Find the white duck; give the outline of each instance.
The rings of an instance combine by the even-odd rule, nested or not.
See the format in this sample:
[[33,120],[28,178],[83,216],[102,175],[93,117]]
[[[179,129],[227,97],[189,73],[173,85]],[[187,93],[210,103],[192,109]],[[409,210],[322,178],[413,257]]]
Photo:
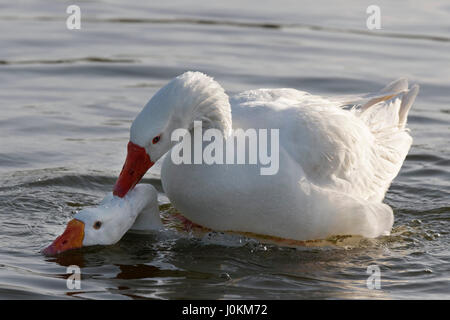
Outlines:
[[[114,194],[122,198],[135,186],[150,167],[167,152],[174,152],[171,134],[175,129],[184,128],[190,132],[194,130],[194,121],[202,121],[203,130],[213,128],[220,130],[226,141],[233,129],[279,129],[279,171],[274,175],[260,175],[260,165],[194,164],[174,164],[170,154],[163,160],[161,175],[163,187],[172,204],[187,218],[197,224],[218,231],[246,232],[294,240],[324,239],[333,235],[357,235],[372,237],[389,234],[393,223],[393,210],[382,201],[392,181],[398,173],[412,143],[412,139],[405,127],[408,113],[418,92],[418,85],[409,88],[406,80],[395,81],[377,93],[350,97],[326,98],[293,89],[263,89],[247,91],[230,98],[216,81],[200,72],[187,72],[172,80],[155,94],[132,123],[127,159],[114,188]],[[342,108],[350,102],[359,106],[351,108]]]

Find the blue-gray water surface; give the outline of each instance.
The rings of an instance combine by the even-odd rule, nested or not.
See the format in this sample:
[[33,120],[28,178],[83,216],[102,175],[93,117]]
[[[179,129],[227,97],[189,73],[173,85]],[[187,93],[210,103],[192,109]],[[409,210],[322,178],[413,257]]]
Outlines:
[[[97,0],[77,2],[81,9],[81,30],[66,29],[67,9],[72,1],[1,1],[0,10],[0,298],[179,299],[317,299],[377,298],[382,299],[450,299],[450,129],[450,4],[446,1],[377,1],[381,14],[381,30],[368,30],[366,9],[373,1],[182,1]],[[112,187],[124,161],[131,122],[150,97],[171,78],[189,70],[202,71],[212,76],[230,93],[262,87],[291,87],[323,95],[350,94],[377,90],[395,78],[405,77],[422,87],[410,114],[409,125],[414,143],[400,173],[387,193],[385,201],[395,209],[395,224],[391,235],[377,239],[339,240],[325,246],[292,248],[262,243],[254,239],[217,233],[197,237],[172,230],[150,235],[127,234],[117,245],[78,250],[56,257],[44,257],[39,251],[61,233],[73,213],[85,207],[97,204]],[[68,289],[66,281],[68,265],[80,265],[82,274],[81,289]],[[374,265],[381,269],[381,289],[367,287],[367,268]],[[161,204],[167,203],[155,170],[143,180],[159,187]]]

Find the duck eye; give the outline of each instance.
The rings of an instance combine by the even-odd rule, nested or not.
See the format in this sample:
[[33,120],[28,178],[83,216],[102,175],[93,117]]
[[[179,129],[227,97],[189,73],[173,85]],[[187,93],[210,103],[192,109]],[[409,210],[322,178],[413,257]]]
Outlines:
[[155,143],[159,142],[160,138],[160,135],[156,136],[155,136],[152,141],[153,144],[157,144]]
[[101,225],[102,227],[102,223],[100,221],[96,221],[93,226],[95,230],[96,228],[97,230],[100,229]]

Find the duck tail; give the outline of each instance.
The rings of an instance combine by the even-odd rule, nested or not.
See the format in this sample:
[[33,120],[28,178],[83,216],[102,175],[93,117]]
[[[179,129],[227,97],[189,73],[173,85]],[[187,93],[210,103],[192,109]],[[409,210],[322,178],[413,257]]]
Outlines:
[[412,139],[407,128],[405,128],[409,111],[414,102],[419,90],[419,86],[415,85],[409,88],[406,79],[401,79],[391,83],[380,91],[376,93],[364,104],[359,108],[352,109],[355,113],[370,129],[375,139],[374,153],[375,155],[373,165],[380,179],[380,184],[384,186],[386,190],[399,171],[412,144]]
[[382,127],[390,127],[394,126],[404,130],[406,124],[409,111],[411,108],[419,91],[419,86],[415,85],[408,89],[408,81],[405,79],[399,79],[392,82],[378,92],[373,94],[366,95],[367,102],[364,103],[359,110],[361,119],[362,117],[370,127],[378,130]]
[[404,127],[405,127],[407,120],[407,118],[409,111],[413,104],[419,91],[419,85],[415,84],[417,85],[412,86],[410,90],[403,95],[401,104],[399,112],[399,126]]

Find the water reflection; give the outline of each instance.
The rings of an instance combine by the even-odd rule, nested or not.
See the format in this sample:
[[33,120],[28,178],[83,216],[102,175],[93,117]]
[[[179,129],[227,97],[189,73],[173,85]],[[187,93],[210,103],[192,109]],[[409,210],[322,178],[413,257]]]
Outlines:
[[[259,243],[251,241],[239,247],[231,247],[215,244],[209,244],[193,238],[162,239],[157,236],[148,236],[130,234],[116,245],[107,247],[93,247],[66,252],[46,260],[65,267],[76,265],[81,268],[83,289],[78,291],[68,290],[67,295],[94,298],[105,294],[105,290],[117,297],[137,299],[148,298],[154,299],[175,298],[223,299],[237,297],[240,292],[245,292],[248,297],[272,299],[281,296],[292,299],[307,298],[390,298],[388,290],[369,290],[366,285],[367,275],[367,261],[380,262],[386,255],[385,250],[373,246],[346,248],[315,247],[291,248]],[[383,279],[383,285],[389,284],[390,279]],[[387,270],[389,266],[385,264],[380,267]],[[397,279],[390,281],[398,285]],[[323,287],[329,288],[324,292]]]

